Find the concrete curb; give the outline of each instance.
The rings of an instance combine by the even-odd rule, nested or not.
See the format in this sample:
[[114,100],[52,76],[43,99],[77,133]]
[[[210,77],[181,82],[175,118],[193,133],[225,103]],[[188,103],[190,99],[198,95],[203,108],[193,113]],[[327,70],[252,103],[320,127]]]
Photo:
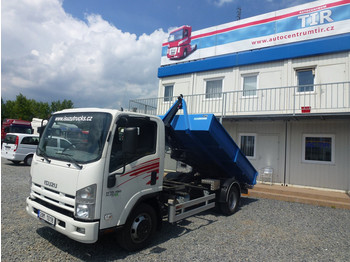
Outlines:
[[249,190],[248,197],[255,198],[263,198],[274,199],[284,201],[295,202],[335,208],[350,209],[350,196],[344,192],[327,191],[314,189],[305,188],[289,187],[275,185],[271,185],[257,184],[253,189]]

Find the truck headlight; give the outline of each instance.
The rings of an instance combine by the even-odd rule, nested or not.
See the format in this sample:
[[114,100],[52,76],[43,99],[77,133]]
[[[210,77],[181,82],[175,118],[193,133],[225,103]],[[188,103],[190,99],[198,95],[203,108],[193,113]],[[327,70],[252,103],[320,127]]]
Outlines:
[[96,196],[97,186],[98,185],[95,184],[88,186],[77,191],[76,195],[75,216],[76,218],[90,220],[94,219],[95,210]]

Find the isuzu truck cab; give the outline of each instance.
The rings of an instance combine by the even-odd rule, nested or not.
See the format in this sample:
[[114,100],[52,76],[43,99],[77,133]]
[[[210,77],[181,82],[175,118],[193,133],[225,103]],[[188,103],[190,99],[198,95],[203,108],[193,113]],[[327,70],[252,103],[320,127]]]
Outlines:
[[[257,172],[240,152],[232,140],[214,116],[206,115],[187,115],[184,101],[180,96],[178,101],[172,106],[166,115],[160,117],[116,110],[90,108],[64,110],[53,114],[45,127],[31,165],[31,189],[26,208],[28,214],[70,238],[83,243],[92,243],[97,241],[101,233],[116,232],[120,245],[128,250],[135,250],[146,247],[165,216],[171,223],[216,206],[226,215],[233,214],[237,209],[240,195],[255,184]],[[192,171],[185,173],[175,172],[164,175],[165,144],[172,148],[174,159],[191,164]],[[74,136],[70,137],[64,131],[69,124],[76,126]],[[210,156],[213,149],[207,150],[208,145],[215,149],[221,163],[216,164],[215,156]],[[59,136],[68,141],[65,146],[59,146],[56,141]],[[226,153],[215,143],[223,143],[230,147]],[[197,128],[205,140],[204,144],[196,132]],[[176,114],[184,105],[184,115]],[[210,126],[215,129],[215,135],[209,130],[205,131]]]

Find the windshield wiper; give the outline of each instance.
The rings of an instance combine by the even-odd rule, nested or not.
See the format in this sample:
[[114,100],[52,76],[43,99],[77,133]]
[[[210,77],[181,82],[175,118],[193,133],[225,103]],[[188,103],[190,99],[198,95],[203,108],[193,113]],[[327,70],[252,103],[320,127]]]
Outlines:
[[42,150],[42,149],[38,147],[38,150],[40,154],[40,157],[41,155],[44,159],[45,160],[49,163],[51,163],[51,161],[46,154],[45,151]]
[[70,160],[69,162],[73,164],[79,169],[80,169],[80,170],[84,167],[78,163],[72,156],[72,155],[65,153],[55,153],[57,154],[65,156]]

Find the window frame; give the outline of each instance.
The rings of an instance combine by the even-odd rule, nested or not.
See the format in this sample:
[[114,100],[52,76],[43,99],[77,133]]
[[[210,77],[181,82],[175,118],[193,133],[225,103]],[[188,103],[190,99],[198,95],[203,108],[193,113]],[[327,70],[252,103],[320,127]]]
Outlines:
[[[247,158],[252,160],[256,159],[256,155],[257,139],[257,133],[239,133],[239,147],[242,152]],[[254,141],[253,156],[247,156],[244,152],[242,148],[242,137],[254,137]]]
[[[299,94],[303,94],[314,93],[315,91],[315,87],[316,71],[316,67],[314,66],[309,66],[311,67],[295,68],[294,71],[295,69],[296,87],[296,93]],[[301,91],[300,89],[302,88],[304,89],[310,86],[312,85],[310,84],[304,85],[300,85],[299,82],[299,78],[298,73],[301,72],[305,72],[307,71],[312,71],[313,79],[312,90]]]
[[[163,102],[171,102],[173,101],[174,93],[174,84],[172,83],[168,83],[170,84],[166,84],[162,85],[164,86],[164,95]],[[167,87],[171,87],[172,88],[172,92],[171,90],[172,95],[170,96],[166,96],[166,91]]]
[[39,137],[33,137],[29,136],[27,137],[23,137],[21,143],[21,144],[28,145],[33,145],[37,146],[39,143]]
[[[305,163],[317,164],[334,165],[335,163],[335,135],[333,134],[303,134],[302,139],[302,162]],[[324,138],[331,138],[331,161],[321,160],[309,160],[305,159],[306,157],[306,139],[307,137]]]
[[[120,116],[116,122],[115,129],[112,140],[112,144],[110,148],[109,161],[109,174],[121,175],[124,173],[117,173],[124,165],[126,166],[144,157],[152,155],[157,154],[158,140],[158,123],[153,119],[146,119],[133,116],[126,117]],[[140,151],[133,155],[123,160],[122,148],[123,144],[122,142],[123,138],[123,130],[128,127],[136,127],[138,130],[138,134],[139,138],[145,138],[144,134],[146,127],[146,131],[153,131],[146,135],[153,140],[145,139],[138,140],[136,151]],[[144,146],[140,141],[151,141],[150,147]],[[152,150],[142,151],[139,149],[150,149]],[[116,157],[113,160],[113,156],[118,156]],[[112,160],[115,165],[111,164]],[[143,147],[139,146],[142,145]]]
[[[222,99],[223,95],[224,77],[218,77],[220,78],[216,78],[204,79],[204,88],[205,100],[218,100]],[[212,81],[221,81],[221,91],[217,93],[207,93],[207,87],[208,89],[207,83]],[[212,94],[219,94],[219,96],[217,97],[208,97],[208,95],[210,96]]]
[[[259,73],[251,73],[247,74],[242,74],[241,77],[242,81],[241,82],[242,97],[244,98],[248,98],[257,97],[257,92],[259,84]],[[246,77],[253,77],[255,76],[256,78],[256,88],[253,90],[244,90],[244,81]],[[244,95],[246,94],[244,93],[250,91],[255,91],[255,94],[251,95]]]

